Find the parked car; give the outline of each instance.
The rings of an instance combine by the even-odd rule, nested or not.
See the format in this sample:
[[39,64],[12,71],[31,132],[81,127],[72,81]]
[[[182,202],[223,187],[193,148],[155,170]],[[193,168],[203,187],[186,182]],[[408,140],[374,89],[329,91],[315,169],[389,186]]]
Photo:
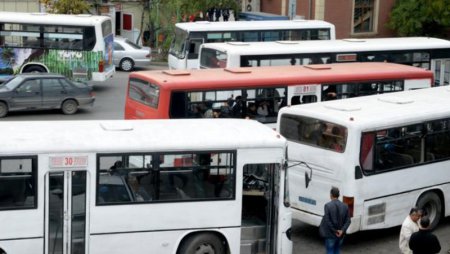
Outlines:
[[71,81],[62,75],[46,73],[23,73],[16,76],[0,85],[0,117],[5,117],[11,111],[21,111],[47,109],[61,109],[63,113],[68,115],[75,114],[80,106],[93,105],[95,98],[92,87],[86,84]]
[[136,44],[125,38],[121,37],[115,37],[114,42],[114,46],[113,61],[114,65],[124,71],[132,71],[136,67],[144,67],[149,65],[151,61],[151,48],[147,47],[143,47]]

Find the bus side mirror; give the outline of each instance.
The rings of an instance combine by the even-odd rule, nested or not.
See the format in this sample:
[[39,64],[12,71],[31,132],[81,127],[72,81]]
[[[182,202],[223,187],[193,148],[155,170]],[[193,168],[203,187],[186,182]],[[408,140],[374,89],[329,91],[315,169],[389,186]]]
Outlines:
[[361,179],[362,177],[362,172],[360,166],[355,166],[355,179],[358,180],[356,179]]

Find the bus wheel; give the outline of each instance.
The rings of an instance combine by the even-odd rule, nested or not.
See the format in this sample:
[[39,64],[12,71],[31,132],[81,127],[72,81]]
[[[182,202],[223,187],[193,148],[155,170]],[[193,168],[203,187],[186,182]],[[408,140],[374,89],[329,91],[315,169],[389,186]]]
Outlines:
[[2,102],[0,102],[0,118],[2,118],[6,116],[8,112],[8,105],[7,107],[6,103]]
[[71,99],[64,101],[61,108],[62,112],[67,115],[71,115],[76,113],[78,109],[78,103],[74,100]]
[[31,66],[27,68],[22,72],[26,73],[30,73],[34,72],[41,73],[46,73],[46,72],[45,68],[44,68],[40,66]]
[[128,58],[125,58],[120,61],[120,68],[124,71],[129,71],[133,70],[134,66],[134,63],[132,59]]
[[213,234],[207,233],[201,233],[190,237],[182,243],[178,253],[181,254],[225,254],[225,249],[220,238]]
[[442,205],[441,200],[438,195],[434,192],[427,192],[419,197],[419,199],[417,203],[417,207],[423,209],[423,214],[429,218],[430,220],[430,228],[432,229],[436,228],[442,216]]

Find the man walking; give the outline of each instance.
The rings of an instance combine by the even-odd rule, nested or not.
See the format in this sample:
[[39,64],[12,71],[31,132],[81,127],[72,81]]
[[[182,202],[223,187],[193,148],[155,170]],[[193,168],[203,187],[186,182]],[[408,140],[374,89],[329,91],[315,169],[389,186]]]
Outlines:
[[325,204],[324,210],[325,212],[320,225],[319,228],[320,235],[325,238],[326,254],[340,254],[340,247],[343,242],[343,238],[351,222],[347,205],[339,201],[340,192],[337,187],[332,187],[330,191],[330,197],[331,201]]
[[409,242],[409,246],[413,254],[432,254],[439,253],[441,249],[440,243],[438,239],[435,235],[431,233],[429,228],[430,224],[430,221],[428,217],[424,217],[420,219],[419,225],[420,227],[419,231],[412,234]]
[[402,224],[400,233],[399,242],[399,247],[402,253],[405,254],[412,254],[412,250],[409,247],[409,242],[411,235],[419,230],[418,220],[419,220],[422,214],[422,211],[415,207],[410,210],[409,214],[405,219]]

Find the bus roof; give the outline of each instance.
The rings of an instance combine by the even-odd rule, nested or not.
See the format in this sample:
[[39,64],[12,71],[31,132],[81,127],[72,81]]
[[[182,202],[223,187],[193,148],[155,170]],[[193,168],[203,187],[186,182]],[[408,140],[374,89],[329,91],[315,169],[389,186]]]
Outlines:
[[310,84],[333,83],[356,81],[404,79],[433,79],[433,72],[415,67],[391,63],[377,62],[363,63],[357,62],[355,63],[348,63],[315,65],[311,65],[251,67],[223,69],[204,69],[198,70],[172,71],[168,70],[162,71],[143,71],[131,73],[129,77],[146,80],[157,83],[163,89],[182,90],[186,89],[191,90],[196,90],[209,89],[213,86],[218,89],[239,89],[245,87],[260,87],[269,86],[273,87],[274,84],[284,85],[293,84]]
[[289,114],[305,116],[324,120],[350,127],[357,128],[366,131],[387,128],[401,124],[404,125],[418,123],[427,120],[450,117],[450,86],[438,87],[412,90],[390,94],[383,94],[360,97],[343,100],[328,101],[301,105],[297,106],[284,107],[280,111],[279,117],[285,114]]
[[126,152],[153,151],[179,151],[184,149],[209,150],[221,150],[235,148],[282,148],[285,144],[285,139],[272,129],[253,120],[225,119],[192,119],[190,120],[138,120],[132,121],[122,120],[76,121],[54,121],[4,122],[0,123],[0,133],[3,133],[0,149],[0,155],[13,155],[35,153],[64,153],[106,152],[110,153],[128,151]]
[[205,31],[219,31],[252,30],[263,30],[284,29],[307,28],[327,28],[334,27],[334,25],[328,22],[320,20],[264,20],[262,21],[241,21],[219,22],[200,21],[194,22],[189,22],[177,23],[176,27],[183,30],[191,32],[196,31],[202,32]]
[[6,22],[28,24],[36,24],[34,23],[43,24],[48,24],[69,25],[88,26],[103,22],[103,21],[111,19],[107,16],[98,16],[87,14],[70,15],[62,14],[36,13],[14,12],[0,12],[0,22]]
[[242,42],[236,43],[232,42],[216,43],[206,43],[201,47],[213,49],[230,54],[249,55],[289,54],[304,53],[352,52],[369,51],[399,50],[418,49],[424,49],[445,48],[450,49],[450,41],[442,39],[427,37],[400,37],[396,38],[378,38],[356,39],[329,40],[307,41],[286,41],[264,42]]

